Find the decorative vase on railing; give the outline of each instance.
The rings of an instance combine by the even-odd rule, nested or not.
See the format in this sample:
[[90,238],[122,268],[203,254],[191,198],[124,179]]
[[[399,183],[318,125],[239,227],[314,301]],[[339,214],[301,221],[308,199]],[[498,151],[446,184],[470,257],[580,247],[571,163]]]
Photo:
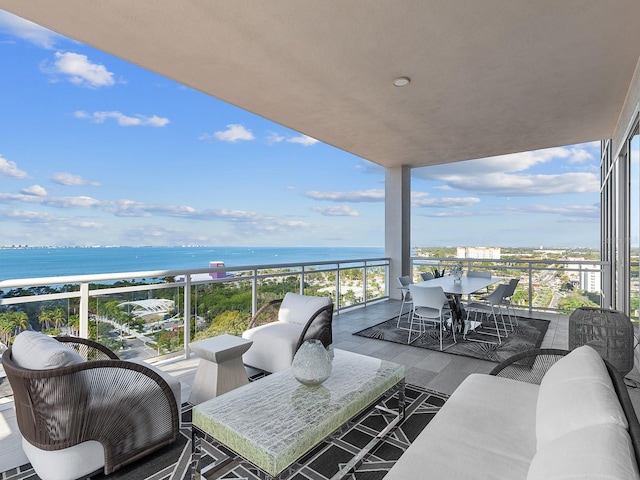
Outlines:
[[451,273],[454,278],[454,283],[461,283],[461,278],[463,274],[463,266],[461,262],[459,262],[451,268]]
[[312,339],[304,342],[295,354],[292,364],[293,373],[296,379],[304,385],[311,386],[317,386],[323,383],[329,377],[332,368],[332,364],[330,356],[322,342],[316,339]]

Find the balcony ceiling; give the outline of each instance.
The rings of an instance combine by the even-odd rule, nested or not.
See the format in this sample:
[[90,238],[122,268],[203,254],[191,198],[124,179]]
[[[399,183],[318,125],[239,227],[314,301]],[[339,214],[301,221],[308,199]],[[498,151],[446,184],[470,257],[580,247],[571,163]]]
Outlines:
[[[640,55],[640,0],[397,0],[276,0],[272,1],[152,0],[0,0],[1,8],[271,120],[386,167],[406,165],[416,167],[603,139],[612,135]],[[412,83],[401,89],[393,85],[394,77],[409,76]]]

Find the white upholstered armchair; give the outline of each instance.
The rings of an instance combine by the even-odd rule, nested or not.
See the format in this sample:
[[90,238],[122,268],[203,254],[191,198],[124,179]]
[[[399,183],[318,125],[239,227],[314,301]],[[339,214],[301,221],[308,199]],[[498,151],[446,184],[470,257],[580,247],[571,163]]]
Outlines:
[[287,293],[283,299],[272,301],[262,307],[251,320],[247,329],[241,336],[253,342],[250,348],[243,356],[243,362],[247,365],[271,373],[289,368],[292,363],[294,355],[305,340],[312,339],[319,339],[327,348],[332,342],[332,331],[333,303],[330,297],[307,296],[291,293]]

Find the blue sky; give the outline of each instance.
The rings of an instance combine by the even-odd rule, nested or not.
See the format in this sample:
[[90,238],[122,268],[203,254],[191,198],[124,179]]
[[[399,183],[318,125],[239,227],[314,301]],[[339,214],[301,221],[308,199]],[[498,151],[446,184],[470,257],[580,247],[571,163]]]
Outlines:
[[[384,242],[384,170],[376,165],[87,46],[0,11],[0,245],[281,245],[382,246]],[[412,246],[599,246],[599,142],[584,144],[418,169],[412,171]]]

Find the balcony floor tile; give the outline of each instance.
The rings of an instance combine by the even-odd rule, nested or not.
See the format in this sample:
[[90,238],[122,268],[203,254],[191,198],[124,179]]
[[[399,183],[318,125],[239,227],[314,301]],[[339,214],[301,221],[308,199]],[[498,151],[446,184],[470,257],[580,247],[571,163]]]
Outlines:
[[[406,369],[406,377],[408,382],[449,394],[471,373],[487,373],[497,364],[480,360],[352,335],[357,331],[397,316],[400,305],[399,301],[391,300],[368,305],[368,306],[340,312],[334,319],[334,347],[404,364]],[[28,462],[21,449],[14,408],[10,405],[0,405],[0,414],[3,420],[0,424],[0,473]],[[543,346],[566,349],[568,345],[568,316],[536,313],[535,317],[551,320],[551,324],[543,342]],[[158,366],[181,381],[183,398],[188,398],[199,358],[192,358],[163,364]],[[630,395],[637,412],[640,407],[640,388],[629,388]],[[634,369],[628,377],[640,382],[640,374]]]

